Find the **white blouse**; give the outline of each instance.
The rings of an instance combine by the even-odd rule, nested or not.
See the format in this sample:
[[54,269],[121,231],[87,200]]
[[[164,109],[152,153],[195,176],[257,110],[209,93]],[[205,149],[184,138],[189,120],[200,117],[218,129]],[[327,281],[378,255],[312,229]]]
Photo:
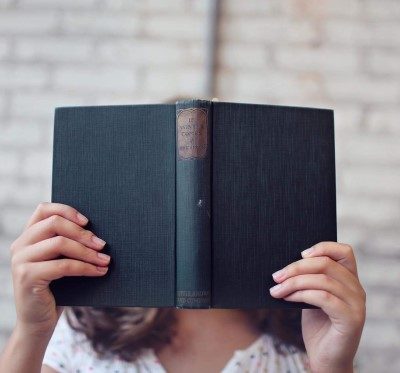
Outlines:
[[[104,372],[118,373],[137,372],[167,373],[166,369],[161,365],[153,350],[149,348],[144,350],[139,356],[135,362],[127,362],[115,357],[107,359],[100,359],[92,348],[89,341],[84,334],[75,331],[69,326],[63,312],[60,318],[46,350],[43,363],[61,373],[67,372],[71,373]],[[253,373],[266,372],[270,373],[277,372],[291,373],[304,372],[309,372],[307,355],[294,347],[283,347],[283,354],[279,354],[274,346],[272,337],[267,334],[263,334],[246,349],[235,351],[221,373],[236,373],[240,372]]]

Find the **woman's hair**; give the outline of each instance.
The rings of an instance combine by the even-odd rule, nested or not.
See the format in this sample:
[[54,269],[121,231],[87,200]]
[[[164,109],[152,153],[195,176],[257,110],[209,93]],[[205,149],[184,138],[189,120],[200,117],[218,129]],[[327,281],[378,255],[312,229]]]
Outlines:
[[[119,308],[67,307],[66,311],[67,321],[72,329],[85,334],[95,352],[101,357],[107,358],[110,354],[128,362],[133,362],[144,348],[152,348],[156,350],[170,342],[174,334],[175,318],[174,308]],[[301,310],[297,309],[282,310],[278,309],[254,309],[250,310],[244,310],[254,321],[260,332],[267,333],[273,337],[275,345],[279,353],[283,353],[282,346],[297,347],[304,352],[304,344],[301,331]]]

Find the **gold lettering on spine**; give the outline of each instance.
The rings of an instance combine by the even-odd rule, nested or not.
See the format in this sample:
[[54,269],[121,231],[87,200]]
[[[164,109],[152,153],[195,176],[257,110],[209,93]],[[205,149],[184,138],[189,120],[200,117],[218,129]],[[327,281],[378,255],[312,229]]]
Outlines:
[[208,132],[208,110],[204,108],[189,108],[180,110],[177,113],[177,131],[178,153],[180,158],[183,159],[204,158],[207,152]]

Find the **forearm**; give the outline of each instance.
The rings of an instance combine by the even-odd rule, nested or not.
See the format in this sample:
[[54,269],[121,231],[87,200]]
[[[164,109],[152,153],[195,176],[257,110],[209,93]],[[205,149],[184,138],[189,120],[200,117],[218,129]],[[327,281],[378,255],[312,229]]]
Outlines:
[[44,355],[49,341],[51,337],[51,333],[43,333],[39,334],[17,325],[14,329],[3,351],[0,356],[0,372],[19,373],[23,373],[27,372],[38,373],[40,372]]

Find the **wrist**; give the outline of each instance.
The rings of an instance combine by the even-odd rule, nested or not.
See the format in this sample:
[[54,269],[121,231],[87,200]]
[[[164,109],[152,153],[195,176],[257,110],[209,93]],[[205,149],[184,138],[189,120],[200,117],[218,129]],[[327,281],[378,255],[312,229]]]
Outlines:
[[40,372],[44,355],[52,333],[51,329],[38,329],[34,327],[17,322],[11,335],[3,351],[0,355],[0,372]]
[[38,342],[42,341],[47,344],[51,337],[54,330],[55,326],[49,325],[33,324],[26,324],[18,320],[14,328],[13,333],[17,339],[27,339]]
[[354,373],[353,362],[350,362],[350,363],[338,366],[334,366],[332,365],[321,367],[322,366],[314,367],[311,366],[311,372],[316,373]]

